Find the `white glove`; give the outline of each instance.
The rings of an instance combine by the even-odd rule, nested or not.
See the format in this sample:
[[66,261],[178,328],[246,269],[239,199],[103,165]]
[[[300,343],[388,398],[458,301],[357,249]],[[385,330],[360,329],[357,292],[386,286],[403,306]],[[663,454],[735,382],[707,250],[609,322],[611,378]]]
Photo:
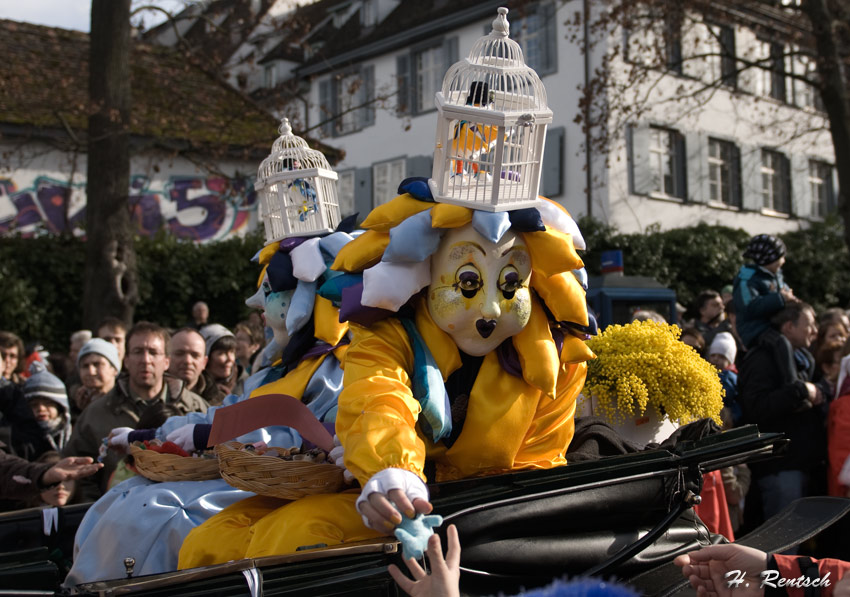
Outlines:
[[107,445],[111,447],[127,449],[129,445],[128,435],[135,429],[128,427],[119,427],[111,430],[107,438]]
[[339,440],[337,435],[334,435],[333,441],[335,446],[329,453],[329,457],[335,465],[343,469],[344,481],[347,484],[352,483],[355,479],[354,475],[345,467],[344,460],[344,449]]
[[166,436],[166,440],[174,443],[187,452],[192,452],[196,450],[193,437],[195,424],[187,424],[174,430]]
[[[370,528],[374,528],[367,517],[362,515],[360,507],[363,502],[367,501],[370,495],[374,493],[380,493],[386,496],[392,489],[400,489],[412,503],[418,498],[428,501],[429,497],[428,488],[418,475],[408,470],[396,468],[387,468],[373,475],[362,489],[361,493],[356,502],[356,507],[362,518],[365,525]],[[384,533],[387,529],[373,529]]]

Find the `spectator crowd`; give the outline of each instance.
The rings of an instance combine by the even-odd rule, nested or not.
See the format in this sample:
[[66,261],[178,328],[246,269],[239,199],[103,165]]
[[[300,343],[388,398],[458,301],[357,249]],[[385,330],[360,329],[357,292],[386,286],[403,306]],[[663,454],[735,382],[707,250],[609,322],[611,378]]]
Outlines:
[[172,331],[152,322],[140,321],[129,327],[119,319],[107,317],[93,330],[79,330],[70,335],[67,354],[46,351],[40,344],[27,345],[12,331],[0,331],[0,511],[39,506],[61,506],[73,501],[83,503],[97,499],[110,487],[131,474],[114,451],[105,450],[104,440],[114,428],[156,427],[169,416],[205,411],[211,406],[219,405],[228,394],[242,392],[242,383],[259,362],[261,349],[265,344],[264,332],[255,321],[240,322],[232,331],[222,325],[209,322],[209,307],[201,301],[192,305],[189,325]]

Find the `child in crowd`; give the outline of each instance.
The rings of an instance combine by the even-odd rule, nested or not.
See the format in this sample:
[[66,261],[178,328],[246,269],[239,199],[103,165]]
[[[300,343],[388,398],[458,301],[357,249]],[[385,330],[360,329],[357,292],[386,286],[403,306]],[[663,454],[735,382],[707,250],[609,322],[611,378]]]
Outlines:
[[768,329],[771,318],[785,306],[787,301],[797,301],[792,291],[785,283],[780,269],[785,262],[786,248],[782,240],[771,235],[762,234],[753,237],[743,255],[746,262],[739,271],[734,280],[733,300],[735,305],[736,318],[736,328],[745,346],[749,348],[762,333]]
[[[75,481],[66,479],[40,492],[37,498],[29,503],[29,507],[62,507],[71,502],[76,486]],[[54,464],[60,460],[58,453],[52,452],[48,452],[38,461],[47,463]]]
[[730,428],[738,425],[742,417],[741,409],[737,401],[737,371],[734,364],[737,350],[734,338],[730,332],[721,332],[716,335],[709,348],[708,360],[718,369],[721,384],[725,391],[724,402],[724,407],[720,414],[726,428]]
[[68,396],[64,385],[60,379],[49,372],[41,361],[34,361],[30,366],[30,376],[23,385],[24,396],[32,410],[35,418],[44,432],[45,438],[55,451],[61,452],[71,435],[71,423]]
[[680,338],[682,342],[692,347],[702,356],[704,355],[705,347],[705,341],[701,332],[693,327],[685,327],[682,331]]

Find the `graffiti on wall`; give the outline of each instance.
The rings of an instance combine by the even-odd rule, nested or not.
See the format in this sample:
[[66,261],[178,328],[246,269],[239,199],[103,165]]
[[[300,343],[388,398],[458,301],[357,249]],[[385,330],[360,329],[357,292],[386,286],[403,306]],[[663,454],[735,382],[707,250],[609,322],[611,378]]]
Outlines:
[[[145,175],[131,176],[129,199],[132,220],[139,235],[151,236],[164,229],[181,238],[199,241],[217,240],[246,231],[255,219],[250,216],[257,210],[257,197],[251,180],[246,178],[231,179],[211,176],[172,176],[166,181],[153,181]],[[0,235],[14,232],[29,235],[45,232],[57,234],[68,231],[83,235],[85,223],[85,183],[70,183],[41,175],[25,188],[19,190],[13,180],[0,178]],[[159,183],[155,189],[153,182]]]

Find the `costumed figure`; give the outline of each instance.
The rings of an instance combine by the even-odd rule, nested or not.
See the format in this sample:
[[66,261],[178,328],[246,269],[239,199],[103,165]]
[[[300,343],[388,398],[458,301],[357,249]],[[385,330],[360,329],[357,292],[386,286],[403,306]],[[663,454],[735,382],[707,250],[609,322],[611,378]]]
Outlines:
[[[342,385],[341,358],[348,345],[348,324],[340,323],[338,311],[329,300],[316,296],[317,287],[337,274],[327,269],[340,249],[354,238],[348,233],[355,217],[340,222],[334,194],[330,199],[335,208],[321,225],[308,222],[319,235],[308,236],[303,226],[300,233],[266,245],[254,258],[263,266],[256,294],[246,301],[247,306],[264,309],[266,323],[274,332],[273,344],[277,352],[273,365],[258,371],[245,380],[243,395],[227,395],[220,407],[211,407],[208,412],[171,417],[159,428],[147,430],[115,429],[110,436],[110,446],[126,446],[134,441],[156,439],[174,442],[187,451],[206,448],[212,423],[218,410],[249,398],[274,394],[285,394],[301,400],[320,421],[332,424],[336,413],[336,400]],[[114,487],[92,506],[81,523],[75,540],[74,565],[65,582],[65,586],[125,576],[124,558],[133,557],[137,576],[176,570],[178,549],[189,531],[226,507],[251,497],[252,493],[236,489],[222,479],[155,483],[139,475]],[[299,433],[289,427],[275,426],[262,428],[236,438],[243,443],[265,442],[269,445],[295,447],[303,445]]]
[[[284,504],[258,518],[236,505],[223,511],[188,534],[180,553],[180,569],[219,563],[233,559],[290,553],[307,546],[329,546],[395,534],[405,537],[434,522],[416,515],[430,512],[428,483],[528,469],[546,469],[566,464],[565,453],[573,435],[576,400],[582,388],[590,352],[584,342],[589,324],[584,290],[572,271],[583,266],[575,248],[585,248],[577,227],[567,212],[554,202],[536,197],[539,178],[522,182],[528,186],[521,202],[510,204],[494,202],[480,210],[474,202],[451,204],[430,189],[441,189],[438,180],[408,179],[401,184],[397,198],[373,210],[362,225],[368,230],[340,250],[332,269],[345,272],[318,291],[340,304],[340,317],[350,322],[352,340],[344,359],[344,387],[339,398],[336,431],[340,445],[338,460],[363,488],[340,493],[311,495]],[[500,9],[502,30],[487,37],[509,44],[505,9]],[[435,158],[435,168],[451,171],[453,156]],[[450,147],[451,126],[445,125],[437,142]],[[493,177],[492,183],[507,186],[521,183]],[[411,531],[413,517],[424,522]]]

